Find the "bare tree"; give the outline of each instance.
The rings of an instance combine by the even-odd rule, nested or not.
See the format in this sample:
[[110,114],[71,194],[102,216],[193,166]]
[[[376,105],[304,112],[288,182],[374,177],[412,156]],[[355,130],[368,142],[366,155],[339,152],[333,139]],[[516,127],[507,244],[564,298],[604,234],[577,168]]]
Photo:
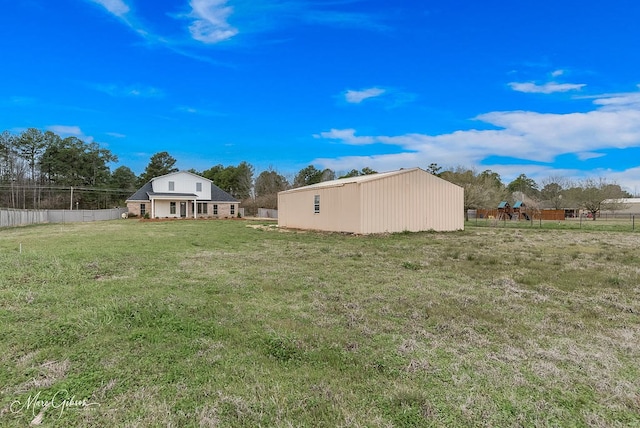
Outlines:
[[452,170],[448,170],[441,173],[440,177],[450,182],[458,185],[464,188],[464,201],[465,219],[468,219],[467,209],[486,208],[490,206],[494,206],[505,196],[505,188],[500,179],[498,174],[488,170],[478,174],[475,170],[469,169],[459,166]]
[[603,178],[596,179],[590,178],[585,180],[581,183],[580,190],[577,194],[581,207],[590,212],[593,220],[595,220],[599,213],[604,210],[611,210],[613,211],[625,208],[623,198],[628,197],[628,195],[618,184],[609,182]]
[[541,180],[542,188],[540,192],[541,200],[548,206],[556,210],[559,210],[565,208],[567,203],[567,198],[563,194],[571,185],[570,181],[566,178],[561,176],[552,176]]

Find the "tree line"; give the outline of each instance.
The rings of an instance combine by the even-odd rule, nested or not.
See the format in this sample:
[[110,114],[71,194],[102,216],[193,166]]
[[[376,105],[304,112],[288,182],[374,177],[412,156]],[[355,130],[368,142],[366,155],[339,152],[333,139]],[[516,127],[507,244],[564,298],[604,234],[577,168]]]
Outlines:
[[487,209],[496,208],[501,201],[506,201],[512,203],[518,200],[526,202],[528,206],[538,209],[573,210],[582,210],[588,212],[594,221],[602,211],[610,211],[614,212],[626,208],[622,199],[633,197],[630,193],[622,189],[617,183],[611,182],[604,178],[589,178],[579,181],[573,181],[565,177],[554,176],[543,179],[540,184],[523,174],[505,185],[497,173],[490,170],[480,172],[462,167],[458,167],[440,172],[440,168],[433,169],[434,163],[429,171],[464,188],[464,203],[465,213],[470,209]]
[[[143,173],[138,176],[127,166],[119,166],[111,172],[110,165],[118,161],[117,156],[93,142],[88,143],[74,136],[63,138],[51,131],[43,132],[33,127],[17,134],[6,131],[0,132],[0,206],[25,209],[68,208],[93,209],[124,205],[125,199],[152,178],[177,171],[175,158],[165,151],[152,155]],[[529,202],[541,208],[565,209],[583,209],[592,213],[594,219],[600,211],[620,209],[620,204],[604,202],[632,196],[618,185],[601,178],[574,182],[562,177],[550,177],[539,184],[522,174],[510,183],[504,184],[499,174],[490,170],[480,172],[460,166],[446,170],[432,162],[425,169],[431,173],[464,188],[464,208],[469,209],[494,208],[501,201],[527,198]],[[319,169],[311,164],[288,178],[271,167],[255,176],[255,168],[245,161],[237,165],[216,165],[204,171],[188,170],[208,179],[240,201],[248,214],[254,214],[258,208],[277,209],[277,192],[335,179],[378,173],[370,168],[354,169],[340,176],[330,169]]]

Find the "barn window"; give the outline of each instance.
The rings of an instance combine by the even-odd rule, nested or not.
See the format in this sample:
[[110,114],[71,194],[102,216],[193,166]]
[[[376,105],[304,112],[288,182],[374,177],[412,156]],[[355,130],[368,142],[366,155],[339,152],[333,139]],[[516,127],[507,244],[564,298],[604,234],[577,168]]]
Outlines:
[[141,205],[140,203],[140,215],[143,216],[146,214],[146,204],[142,203]]
[[218,215],[218,206],[217,204],[213,204],[213,215]]
[[320,213],[320,195],[314,195],[314,213],[316,214]]
[[173,181],[169,181],[168,184],[168,190],[170,191],[174,191],[175,189],[175,182]]
[[230,206],[230,213],[231,215],[235,215],[235,206],[236,205],[232,204]]
[[170,214],[176,214],[176,202],[170,202]]

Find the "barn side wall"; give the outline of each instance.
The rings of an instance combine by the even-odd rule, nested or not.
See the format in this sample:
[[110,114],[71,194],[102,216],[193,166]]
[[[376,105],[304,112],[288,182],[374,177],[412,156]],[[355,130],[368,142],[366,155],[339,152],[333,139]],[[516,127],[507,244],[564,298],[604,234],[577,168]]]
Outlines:
[[[278,225],[281,227],[357,233],[361,233],[360,225],[358,187],[354,182],[342,186],[319,188],[301,189],[294,192],[279,193],[278,198]],[[320,198],[320,213],[314,213],[314,199],[317,194]]]
[[383,179],[362,183],[362,233],[375,233],[430,230],[439,231],[463,230],[464,223],[463,189],[421,170],[416,170],[410,173],[397,175]]

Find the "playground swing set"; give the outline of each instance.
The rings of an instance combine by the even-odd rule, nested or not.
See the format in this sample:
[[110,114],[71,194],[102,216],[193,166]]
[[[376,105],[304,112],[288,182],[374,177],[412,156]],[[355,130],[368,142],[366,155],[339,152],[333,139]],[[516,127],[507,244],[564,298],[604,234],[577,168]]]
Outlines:
[[528,211],[524,202],[517,200],[512,207],[507,201],[502,201],[498,206],[497,211],[496,220],[509,220],[518,221],[522,219],[529,221],[532,219],[532,213]]

